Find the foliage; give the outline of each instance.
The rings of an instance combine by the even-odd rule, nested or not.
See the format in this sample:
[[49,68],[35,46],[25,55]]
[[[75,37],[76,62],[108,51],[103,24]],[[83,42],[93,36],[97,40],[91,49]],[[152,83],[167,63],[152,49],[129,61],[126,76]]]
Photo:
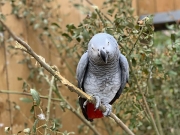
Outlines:
[[[66,30],[61,29],[61,19],[59,15],[56,11],[61,8],[61,4],[52,9],[51,4],[56,0],[47,0],[42,4],[37,1],[33,1],[29,3],[27,1],[9,0],[12,5],[12,13],[19,19],[23,19],[27,21],[27,26],[33,28],[38,34],[39,39],[44,43],[50,42],[56,49],[59,56],[66,61],[65,57],[72,58],[76,64],[83,52],[86,51],[88,42],[93,35],[99,32],[105,32],[114,36],[117,40],[121,51],[128,59],[130,66],[130,81],[120,98],[114,105],[114,111],[118,117],[122,119],[136,134],[143,134],[150,135],[155,134],[151,121],[150,115],[144,103],[143,97],[144,95],[156,121],[159,132],[165,135],[173,134],[175,135],[179,133],[179,121],[180,117],[179,108],[180,96],[179,89],[180,62],[179,31],[179,24],[166,26],[171,30],[169,31],[158,32],[154,33],[154,29],[152,25],[152,16],[149,16],[140,21],[134,16],[132,7],[131,6],[131,0],[119,0],[115,1],[109,0],[105,0],[101,8],[89,3],[91,7],[85,7],[84,5],[71,1],[72,4],[86,16],[78,26],[72,23],[66,25]],[[33,104],[31,110],[34,117],[34,124],[31,130],[35,133],[37,129],[37,124],[41,118],[45,121],[42,127],[46,127],[53,132],[57,132],[58,133],[63,123],[57,118],[50,118],[50,124],[47,124],[44,119],[44,113],[41,108],[40,98],[38,94],[43,91],[35,88],[37,87],[35,81],[40,82],[38,83],[46,82],[49,88],[52,88],[54,93],[61,101],[59,106],[62,110],[69,109],[69,105],[63,100],[62,95],[58,91],[55,84],[51,85],[50,82],[49,76],[45,74],[43,68],[32,65],[31,60],[28,56],[26,56],[20,63],[27,64],[30,70],[30,73],[28,79],[17,78],[23,82],[23,88],[26,92],[31,88],[32,97],[37,100],[35,105],[31,99],[25,99],[21,98],[21,101]],[[108,134],[116,135],[120,134],[114,123],[108,119],[102,119],[103,126]],[[80,133],[88,133],[89,129],[83,124],[78,125]],[[74,69],[66,62],[66,66],[74,76]],[[41,115],[39,117],[35,116],[36,110],[39,110]],[[100,120],[98,120],[93,124],[96,126]],[[65,132],[61,134],[72,134]],[[66,57],[63,54],[66,51]],[[66,45],[70,43],[74,45]],[[78,112],[78,106],[76,111]]]
[[156,75],[159,74],[159,77],[154,77],[153,80],[153,84],[154,95],[160,95],[156,97],[156,102],[158,103],[158,107],[161,121],[163,129],[166,134],[178,134],[179,130],[179,119],[180,121],[179,105],[180,101],[179,86],[180,85],[178,81],[180,72],[179,73],[180,56],[179,58],[180,51],[180,47],[179,49],[180,44],[179,40],[180,32],[179,34],[180,24],[175,24],[177,25],[170,25],[166,27],[170,30],[155,33],[154,44],[156,55],[156,59],[153,61],[156,63],[157,67],[156,72],[155,70],[154,76],[158,76]]
[[[29,74],[28,78],[24,78],[18,77],[18,81],[22,81],[22,87],[23,91],[31,93],[32,98],[27,98],[21,97],[20,100],[25,103],[31,103],[33,107],[29,108],[31,115],[27,116],[26,119],[30,119],[30,121],[24,121],[25,129],[23,131],[19,131],[18,133],[31,134],[37,134],[43,129],[45,133],[50,134],[50,133],[67,135],[74,134],[74,132],[61,131],[62,125],[61,121],[58,116],[55,116],[55,111],[52,111],[51,117],[49,119],[47,118],[46,109],[42,105],[44,101],[40,100],[40,96],[39,93],[44,94],[48,92],[46,87],[52,88],[54,92],[52,95],[54,97],[58,97],[58,104],[52,101],[50,106],[46,106],[52,110],[57,110],[56,108],[63,111],[67,108],[69,108],[68,104],[62,100],[62,98],[59,93],[54,87],[55,84],[51,85],[50,83],[49,75],[46,75],[43,68],[38,65],[34,65],[29,55],[23,53],[24,58],[17,63],[22,64],[26,64],[29,70]],[[61,27],[57,24],[62,22],[58,12],[60,5],[58,5],[51,7],[56,0],[48,0],[43,2],[43,4],[39,1],[14,0],[2,1],[3,4],[10,3],[12,7],[11,15],[15,15],[17,19],[25,21],[27,23],[26,26],[27,29],[33,29],[43,45],[46,47],[49,45],[48,38],[51,43],[56,49],[56,53],[63,59],[62,53],[68,52],[68,47],[67,49],[65,45],[66,41],[62,43],[63,39],[59,36],[59,32],[61,35]],[[9,45],[7,49],[11,54],[12,58],[15,55],[19,55],[19,52],[15,50],[17,46],[14,47],[14,42],[11,38],[5,37],[2,41],[7,38],[6,43]],[[15,110],[18,110],[22,115],[23,113],[18,105],[14,102],[14,106]],[[8,15],[0,14],[1,19],[6,20],[6,16],[8,19]],[[11,134],[11,128],[7,127],[7,134]],[[0,26],[1,33],[4,37],[4,29]],[[33,126],[30,128],[26,128],[32,125],[31,121],[33,121]],[[66,65],[69,69],[71,72],[70,66]],[[58,88],[62,88],[61,87],[56,84]]]
[[[110,34],[114,36],[119,44],[121,52],[127,57],[130,64],[130,74],[131,72],[129,86],[125,91],[119,100],[114,107],[116,113],[118,117],[124,120],[122,121],[128,122],[130,121],[129,127],[135,131],[139,129],[138,135],[144,132],[148,132],[148,126],[151,126],[145,112],[145,108],[142,99],[142,95],[138,89],[142,89],[145,94],[147,87],[147,81],[150,77],[152,67],[153,55],[153,48],[152,50],[153,42],[153,34],[152,19],[152,15],[144,19],[141,24],[138,24],[138,20],[134,17],[133,13],[133,9],[131,7],[131,0],[124,1],[121,0],[117,1],[108,1],[104,2],[101,10],[94,6],[94,11],[90,12],[83,21],[77,28],[72,24],[67,26],[67,32],[63,35],[67,37],[73,37],[77,42],[83,50],[83,53],[87,49],[87,45],[91,37],[95,34],[99,32],[105,32]],[[111,133],[116,131],[112,123],[110,130]],[[154,97],[150,94],[145,95],[148,99]],[[83,6],[76,4],[76,8],[77,7]],[[148,101],[152,104],[152,101]],[[69,40],[72,41],[73,39]]]

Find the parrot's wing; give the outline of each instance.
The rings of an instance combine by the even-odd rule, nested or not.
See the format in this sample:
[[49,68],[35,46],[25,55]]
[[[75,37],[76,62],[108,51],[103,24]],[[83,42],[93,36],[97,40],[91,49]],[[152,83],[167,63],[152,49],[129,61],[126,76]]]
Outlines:
[[120,77],[121,83],[120,89],[118,90],[115,96],[111,102],[110,103],[110,104],[114,103],[116,99],[118,99],[122,92],[125,86],[129,79],[129,66],[128,62],[126,58],[123,54],[120,53],[119,62],[120,69],[121,75]]
[[76,72],[76,76],[78,81],[78,87],[82,89],[83,85],[84,84],[82,84],[84,79],[88,64],[88,52],[87,52],[83,54],[77,66]]
[[[84,91],[83,83],[85,75],[87,70],[88,64],[88,52],[87,52],[83,54],[77,66],[76,72],[76,76],[78,81],[78,87]],[[84,116],[87,120],[92,121],[92,120],[88,118],[87,113],[87,108],[88,107],[84,106],[84,102],[87,100],[84,98],[79,97],[79,103],[82,110],[82,112]]]
[[129,80],[129,66],[128,62],[126,58],[123,54],[120,54],[119,62],[121,71],[121,86],[120,90],[121,88],[121,92],[124,88],[126,84]]

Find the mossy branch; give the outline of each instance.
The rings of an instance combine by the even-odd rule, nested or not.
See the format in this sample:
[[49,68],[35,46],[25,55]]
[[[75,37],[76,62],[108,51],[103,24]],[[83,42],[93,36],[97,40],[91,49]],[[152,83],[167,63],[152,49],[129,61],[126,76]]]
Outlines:
[[[52,75],[60,81],[61,81],[61,83],[68,87],[68,89],[72,91],[73,92],[77,93],[80,97],[87,99],[88,101],[94,103],[95,105],[95,99],[84,92],[68,81],[68,80],[61,76],[59,72],[54,70],[51,66],[44,61],[42,57],[36,54],[28,44],[19,38],[15,35],[14,34],[6,25],[1,19],[0,22],[3,26],[8,32],[12,37],[15,40],[25,48],[26,48],[27,51],[26,52],[36,59],[37,62],[43,67]],[[111,112],[110,117],[115,120],[118,125],[129,135],[134,135],[134,133],[119,119],[116,115]],[[106,112],[106,110],[105,106],[101,105],[100,106],[99,108],[104,112],[105,110]]]

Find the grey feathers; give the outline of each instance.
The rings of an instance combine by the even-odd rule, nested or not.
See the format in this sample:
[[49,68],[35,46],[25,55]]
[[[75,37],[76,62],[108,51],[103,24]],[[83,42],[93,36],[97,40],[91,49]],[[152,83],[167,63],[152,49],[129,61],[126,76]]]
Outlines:
[[119,58],[119,63],[121,71],[121,87],[120,90],[121,88],[121,92],[124,88],[129,79],[129,65],[127,60],[125,56],[120,53]]
[[[83,54],[78,64],[76,72],[76,76],[78,81],[78,86],[84,91],[88,94],[92,96],[97,96],[100,98],[100,102],[106,106],[109,106],[106,104],[112,104],[120,95],[125,86],[129,79],[129,67],[128,62],[125,56],[119,51],[117,42],[114,37],[108,34],[104,33],[100,33],[93,36],[88,45],[88,49],[86,53]],[[83,113],[88,120],[86,113],[85,115],[84,113],[86,112],[83,107]],[[82,107],[82,102],[80,102],[80,103]],[[85,100],[81,100],[79,101],[83,101]]]
[[78,64],[76,72],[76,76],[78,81],[78,87],[81,88],[82,88],[82,85],[84,77],[88,63],[88,53],[87,52],[83,54]]

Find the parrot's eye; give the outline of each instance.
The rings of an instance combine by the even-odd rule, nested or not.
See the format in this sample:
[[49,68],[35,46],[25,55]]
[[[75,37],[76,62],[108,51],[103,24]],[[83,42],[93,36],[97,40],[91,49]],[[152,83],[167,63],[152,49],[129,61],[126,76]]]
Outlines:
[[99,52],[99,49],[98,50]]
[[94,50],[93,46],[92,49],[93,50]]
[[104,46],[103,49],[105,49]]

